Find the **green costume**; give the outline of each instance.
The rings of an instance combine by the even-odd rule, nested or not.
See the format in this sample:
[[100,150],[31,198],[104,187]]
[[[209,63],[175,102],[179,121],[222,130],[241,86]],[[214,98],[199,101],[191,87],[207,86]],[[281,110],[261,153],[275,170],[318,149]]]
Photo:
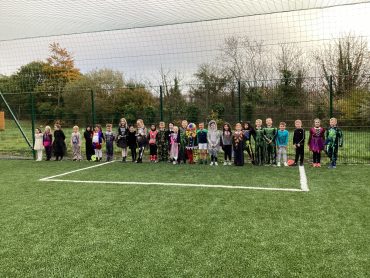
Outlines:
[[265,127],[264,129],[263,127],[264,133],[264,137],[266,144],[266,163],[269,164],[276,164],[276,143],[277,129],[273,127]]
[[325,144],[325,151],[328,156],[330,159],[330,163],[329,168],[335,168],[336,166],[337,157],[338,153],[338,147],[342,147],[343,145],[343,134],[341,130],[337,127],[336,126],[334,127],[329,127],[326,131],[325,135],[326,139]]
[[157,137],[158,156],[158,161],[162,161],[166,162],[168,161],[169,145],[169,133],[168,131],[164,129],[165,130],[158,130]]
[[253,134],[255,143],[255,165],[264,165],[265,151],[266,146],[265,145],[264,130],[262,127],[258,128],[256,126],[255,131]]

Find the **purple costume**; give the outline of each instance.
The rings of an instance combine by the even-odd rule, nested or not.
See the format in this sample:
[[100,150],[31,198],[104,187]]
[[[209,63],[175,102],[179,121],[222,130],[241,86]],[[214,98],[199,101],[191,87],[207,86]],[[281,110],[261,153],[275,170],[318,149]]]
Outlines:
[[309,132],[309,138],[308,143],[310,151],[315,152],[321,152],[323,149],[324,151],[325,137],[325,129],[321,127],[318,128],[312,127]]

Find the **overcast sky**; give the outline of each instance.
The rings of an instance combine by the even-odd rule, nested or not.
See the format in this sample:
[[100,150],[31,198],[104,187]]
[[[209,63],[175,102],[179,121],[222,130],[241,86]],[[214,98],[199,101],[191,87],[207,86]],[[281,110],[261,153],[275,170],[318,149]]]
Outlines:
[[[282,42],[297,42],[308,52],[322,44],[349,32],[370,39],[370,3],[320,9],[306,9],[328,5],[360,1],[226,1],[209,0],[205,1],[154,1],[48,1],[44,0],[38,1],[1,0],[0,5],[0,73],[8,75],[14,72],[22,65],[35,60],[45,60],[48,55],[48,45],[53,42],[58,42],[72,52],[76,61],[76,65],[83,72],[105,67],[122,71],[127,79],[132,78],[139,80],[159,80],[159,67],[179,72],[188,79],[200,63],[212,61],[219,53],[219,49],[224,39],[229,36],[248,36],[252,39],[261,40],[272,48]],[[283,11],[304,9],[300,11],[273,13],[275,11]],[[116,30],[103,32],[91,32],[103,30]],[[182,22],[196,22],[194,23],[172,24]],[[211,20],[215,18],[226,18],[222,20]]]

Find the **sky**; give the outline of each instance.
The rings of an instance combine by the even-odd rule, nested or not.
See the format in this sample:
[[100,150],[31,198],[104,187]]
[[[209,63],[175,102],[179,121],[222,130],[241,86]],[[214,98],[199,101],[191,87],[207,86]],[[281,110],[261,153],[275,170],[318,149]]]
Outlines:
[[369,42],[370,34],[370,3],[347,5],[348,3],[361,1],[249,1],[236,0],[178,1],[173,0],[139,1],[90,1],[2,0],[0,4],[0,74],[9,75],[15,72],[23,65],[35,60],[45,60],[49,54],[48,44],[58,42],[73,54],[77,66],[83,73],[100,68],[110,68],[124,72],[125,79],[148,80],[154,83],[160,81],[159,72],[161,68],[176,72],[189,80],[200,64],[219,60],[220,50],[225,38],[232,36],[247,36],[253,40],[262,41],[273,53],[280,43],[295,43],[309,53],[343,35],[350,33],[361,36]]

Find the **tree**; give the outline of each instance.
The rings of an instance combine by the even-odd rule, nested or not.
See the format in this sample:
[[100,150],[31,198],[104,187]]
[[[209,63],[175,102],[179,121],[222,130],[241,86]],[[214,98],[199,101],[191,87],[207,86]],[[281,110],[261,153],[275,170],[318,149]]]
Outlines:
[[347,93],[357,89],[361,89],[367,82],[365,75],[370,74],[370,66],[369,62],[370,60],[368,47],[366,39],[349,34],[334,41],[334,44],[329,44],[323,47],[323,48],[319,54],[315,56],[317,62],[320,67],[322,75],[326,81],[325,85],[327,90],[329,90],[329,82],[330,76],[334,76],[333,88],[337,98],[342,96]]
[[46,92],[53,100],[54,98],[58,109],[62,106],[62,92],[64,88],[67,83],[72,82],[81,78],[80,70],[75,67],[74,59],[71,53],[69,53],[66,49],[61,47],[59,43],[55,42],[49,45],[50,52],[50,56],[45,60],[47,61],[45,65],[44,70],[48,76],[42,87],[39,91]]

